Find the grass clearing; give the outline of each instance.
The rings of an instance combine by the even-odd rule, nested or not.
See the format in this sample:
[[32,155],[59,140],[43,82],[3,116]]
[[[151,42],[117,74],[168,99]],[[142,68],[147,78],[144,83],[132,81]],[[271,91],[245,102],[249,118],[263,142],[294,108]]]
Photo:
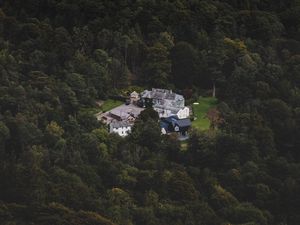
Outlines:
[[192,120],[192,127],[202,130],[208,130],[210,126],[210,122],[208,118],[206,116],[207,112],[217,104],[217,99],[212,97],[199,97],[198,101],[196,102],[199,104],[193,104],[192,106],[194,117],[195,118],[193,122]]
[[185,141],[181,141],[180,143],[181,151],[183,151],[184,152],[188,150],[188,142],[186,139]]
[[110,110],[123,104],[124,104],[124,102],[117,100],[108,99],[108,100],[101,102],[101,107],[100,104],[94,107],[90,107],[82,108],[81,107],[80,112],[85,113],[92,114],[96,114],[100,112],[105,112],[110,111]]
[[80,111],[82,113],[95,114],[99,112],[100,110],[100,108],[96,107],[90,107],[88,108],[81,108]]
[[106,112],[110,110],[123,104],[124,104],[124,102],[117,100],[107,99],[109,100],[104,101],[104,102],[100,108],[103,112]]

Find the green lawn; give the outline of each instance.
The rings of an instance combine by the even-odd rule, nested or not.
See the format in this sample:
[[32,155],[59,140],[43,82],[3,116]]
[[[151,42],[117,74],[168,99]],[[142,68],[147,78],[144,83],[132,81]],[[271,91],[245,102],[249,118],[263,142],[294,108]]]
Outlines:
[[80,111],[80,112],[85,113],[96,114],[100,112],[106,112],[114,108],[123,104],[124,104],[124,102],[116,100],[109,99],[105,101],[104,101],[102,105],[100,107],[98,106],[85,108],[81,108]]
[[101,107],[101,110],[104,112],[106,112],[114,108],[123,104],[124,104],[124,102],[116,100],[109,99],[105,101]]
[[201,130],[205,130],[209,129],[210,126],[210,122],[207,117],[206,119],[206,114],[210,108],[214,107],[217,103],[217,99],[212,97],[200,97],[197,102],[198,104],[194,104],[192,105],[194,117],[195,119],[192,123],[192,125],[193,127]]
[[181,141],[180,145],[181,149],[181,151],[184,151],[182,152],[187,151],[188,147],[188,141],[186,140],[182,141]]

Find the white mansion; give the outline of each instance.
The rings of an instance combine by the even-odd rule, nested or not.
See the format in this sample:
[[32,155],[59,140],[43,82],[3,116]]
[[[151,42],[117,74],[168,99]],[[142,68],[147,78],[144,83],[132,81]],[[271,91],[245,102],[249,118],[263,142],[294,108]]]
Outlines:
[[189,108],[185,106],[185,100],[183,96],[172,92],[172,90],[160,89],[152,88],[152,90],[150,91],[146,90],[142,92],[140,96],[142,101],[146,102],[151,99],[153,106],[152,104],[153,109],[157,111],[159,115],[160,118],[166,118],[172,116],[176,116],[180,119],[188,118],[189,116]]

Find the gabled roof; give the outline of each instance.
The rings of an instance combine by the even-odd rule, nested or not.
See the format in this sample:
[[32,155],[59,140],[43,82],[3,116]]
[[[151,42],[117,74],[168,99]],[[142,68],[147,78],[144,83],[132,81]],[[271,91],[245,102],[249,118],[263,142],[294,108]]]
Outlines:
[[160,127],[166,129],[164,130],[168,131],[169,124],[165,122],[161,121],[160,123]]
[[144,98],[152,98],[151,95],[151,91],[145,90],[141,93],[141,96]]
[[187,126],[191,126],[191,120],[189,118],[181,119],[180,119],[176,116],[169,116],[171,117],[163,118],[162,121],[163,122],[171,124],[176,124],[181,127]]
[[133,91],[130,95],[131,97],[135,97],[140,95],[135,91]]
[[163,122],[171,124],[174,126],[178,120],[178,117],[176,116],[172,116],[165,118],[161,121],[165,121]]
[[111,129],[115,128],[126,127],[131,127],[131,126],[128,122],[124,121],[114,121],[110,123],[110,127]]
[[191,126],[191,120],[188,118],[184,118],[186,119],[180,119],[176,121],[176,124],[180,127],[187,127]]
[[180,130],[186,128],[190,127],[191,125],[191,120],[189,118],[181,119],[180,119],[176,116],[171,116],[167,118],[163,118],[160,123],[160,127],[165,129],[168,132],[173,132],[176,126],[179,127]]
[[184,98],[183,96],[172,92],[172,90],[162,89],[151,88],[153,89],[150,91],[146,90],[141,93],[142,97],[145,98],[163,99],[174,100],[179,101],[184,100]]
[[176,94],[174,93],[166,93],[165,98],[165,99],[174,100],[176,96]]

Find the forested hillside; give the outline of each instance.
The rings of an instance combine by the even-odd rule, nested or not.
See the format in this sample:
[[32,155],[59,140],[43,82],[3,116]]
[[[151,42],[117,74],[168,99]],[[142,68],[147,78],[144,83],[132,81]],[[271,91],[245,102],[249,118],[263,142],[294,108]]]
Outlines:
[[[115,0],[0,0],[0,225],[114,225],[247,225],[300,225],[300,4],[300,0]],[[211,91],[216,86],[221,123],[207,131],[192,131],[185,150],[173,136],[161,136],[159,125],[150,113],[145,113],[136,124],[131,135],[125,138],[108,133],[106,127],[100,124],[89,109],[95,106],[95,101],[105,99],[132,85],[144,87],[168,88],[179,91],[192,99]]]

